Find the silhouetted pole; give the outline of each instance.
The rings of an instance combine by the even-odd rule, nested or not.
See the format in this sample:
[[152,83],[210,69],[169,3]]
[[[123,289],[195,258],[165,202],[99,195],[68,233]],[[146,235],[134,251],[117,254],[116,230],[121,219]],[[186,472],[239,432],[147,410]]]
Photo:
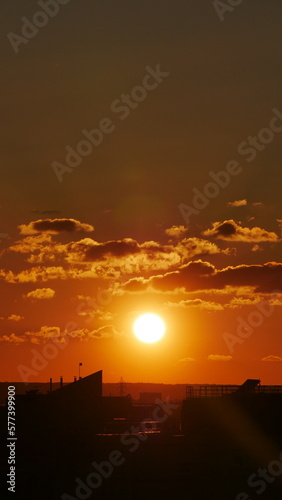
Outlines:
[[124,382],[123,377],[121,377],[119,385],[119,389],[120,397],[124,397],[125,396],[126,386]]
[[79,364],[79,381],[81,379],[80,372],[80,368],[82,365],[81,361]]

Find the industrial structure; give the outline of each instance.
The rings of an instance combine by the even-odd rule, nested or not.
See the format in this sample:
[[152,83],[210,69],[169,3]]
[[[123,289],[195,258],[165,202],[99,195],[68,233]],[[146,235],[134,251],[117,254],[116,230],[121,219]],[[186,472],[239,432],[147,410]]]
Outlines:
[[[41,394],[36,390],[29,391],[24,395],[16,395],[16,403],[19,426],[23,426],[23,431],[30,430],[33,434],[37,427],[42,430],[42,426],[50,431],[61,431],[66,433],[81,432],[90,434],[117,435],[127,431],[133,426],[137,426],[153,414],[155,407],[162,404],[160,393],[140,393],[140,400],[134,402],[130,395],[125,395],[125,387],[122,380],[122,389],[119,396],[102,396],[102,370],[65,385],[61,376],[59,388],[53,390],[53,381],[50,379],[50,391],[46,394]],[[176,433],[180,430],[185,435],[203,436],[228,435],[253,432],[254,427],[266,435],[282,436],[281,426],[282,416],[282,386],[262,386],[259,379],[248,379],[241,385],[186,385],[186,397],[179,409],[173,413],[165,424],[158,423],[154,426],[158,433],[162,431]]]
[[[120,396],[103,396],[102,389],[102,371],[98,371],[84,378],[75,379],[72,383],[64,384],[63,377],[60,377],[60,386],[54,390],[53,380],[50,379],[49,393],[43,394],[36,390],[27,391],[25,395],[16,395],[16,403],[18,420],[23,432],[29,431],[34,434],[37,427],[39,431],[44,427],[47,431],[70,433],[75,432],[104,435],[118,435],[127,431],[133,426],[140,426],[143,420],[152,415],[155,408],[161,400],[161,393],[144,393],[141,398],[141,402],[133,402],[131,396],[125,393],[126,387],[122,379],[120,383]],[[154,428],[159,432],[161,427],[155,424]]]
[[233,435],[238,438],[238,433],[242,435],[254,432],[254,428],[259,433],[276,436],[282,434],[281,430],[282,412],[282,386],[278,385],[266,386],[261,384],[259,379],[248,379],[241,386],[237,385],[188,385],[186,388],[186,398],[183,402],[181,420],[182,431],[187,434],[202,435],[211,436],[220,435],[220,437]]

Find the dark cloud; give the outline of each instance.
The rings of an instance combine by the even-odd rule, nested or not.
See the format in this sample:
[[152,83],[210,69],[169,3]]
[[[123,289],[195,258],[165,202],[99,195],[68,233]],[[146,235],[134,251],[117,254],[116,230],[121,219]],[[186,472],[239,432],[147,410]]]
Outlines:
[[73,262],[88,263],[102,261],[115,266],[126,263],[133,265],[138,272],[158,269],[165,270],[178,267],[184,264],[192,258],[196,256],[212,255],[222,253],[228,255],[230,251],[219,249],[217,245],[206,240],[197,238],[184,239],[174,244],[161,244],[155,241],[147,241],[143,243],[139,243],[135,240],[128,238],[121,240],[114,240],[100,243],[90,238],[86,238],[77,242],[69,243],[67,247],[68,261]]
[[212,228],[207,230],[203,232],[203,235],[229,241],[256,242],[270,241],[271,242],[277,242],[279,239],[276,233],[268,231],[259,227],[255,227],[251,228],[243,227],[239,224],[232,220],[228,220],[223,222],[215,222],[212,224]]
[[82,223],[74,219],[69,219],[63,218],[61,219],[42,219],[35,221],[31,222],[27,225],[20,225],[19,227],[21,234],[30,235],[38,233],[42,233],[57,234],[62,232],[66,232],[71,233],[78,231],[90,232],[94,231],[94,227],[89,224]]
[[204,282],[204,278],[215,273],[215,268],[211,263],[200,261],[191,262],[185,265],[179,270],[166,273],[162,275],[153,276],[147,279],[141,278],[133,278],[124,284],[124,289],[131,292],[135,292],[144,291],[150,287],[160,291],[172,291],[183,288],[190,291],[197,290],[201,286],[200,284],[203,280],[203,290],[205,287]]
[[230,266],[221,270],[217,270],[214,266],[207,262],[196,261],[184,266],[179,270],[161,275],[153,276],[147,279],[141,278],[130,279],[123,287],[126,291],[135,292],[144,291],[150,287],[156,290],[164,292],[174,291],[178,289],[184,289],[189,292],[194,291],[202,291],[214,289],[223,289],[228,286],[235,287],[253,287],[256,293],[272,293],[273,291],[282,289],[282,263],[271,262],[261,265],[248,265]]
[[133,240],[129,239],[114,241],[110,241],[92,246],[87,249],[85,253],[85,260],[95,261],[96,260],[100,260],[110,255],[114,257],[124,257],[128,255],[134,255],[140,252],[140,248],[137,242]]
[[219,288],[227,285],[236,286],[253,286],[257,292],[266,293],[270,293],[274,290],[278,290],[282,289],[282,263],[270,262],[260,265],[242,265],[234,267],[229,267],[217,272],[214,279]]
[[222,224],[217,226],[216,230],[217,236],[228,236],[236,234],[236,226],[229,222],[225,222]]

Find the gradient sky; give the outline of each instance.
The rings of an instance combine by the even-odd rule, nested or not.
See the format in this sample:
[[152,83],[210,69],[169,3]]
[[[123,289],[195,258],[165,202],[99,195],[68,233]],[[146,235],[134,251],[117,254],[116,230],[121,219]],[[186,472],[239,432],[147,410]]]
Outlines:
[[[83,375],[103,368],[106,383],[119,380],[176,383],[241,383],[247,378],[260,378],[263,383],[281,383],[282,345],[280,326],[282,310],[281,255],[281,149],[282,127],[281,66],[281,1],[245,0],[221,21],[211,0],[183,1],[70,1],[15,53],[7,35],[11,32],[21,36],[23,16],[30,20],[41,9],[36,1],[2,0],[2,63],[0,241],[0,376],[1,380],[22,380],[23,366],[31,370],[28,381],[43,381],[63,375],[70,380],[76,375],[78,362],[83,362]],[[74,148],[83,139],[82,130],[96,129],[105,117],[112,121],[114,129],[93,152],[59,182],[52,165],[55,161],[65,164],[66,146]],[[149,66],[154,70],[158,66],[169,75],[123,120],[111,108],[113,102],[142,83]],[[178,205],[193,207],[194,187],[203,193],[211,181],[210,172],[224,171],[231,160],[237,161],[240,172],[197,214],[184,218]],[[167,332],[164,340],[154,345],[143,345],[132,336],[132,325],[135,318],[147,311],[157,312],[166,320]],[[273,136],[250,162],[250,154],[240,154],[238,147],[274,123],[274,107],[277,115]],[[260,324],[251,330],[238,330],[239,321],[256,321]],[[45,362],[46,345],[53,346],[54,357]],[[226,339],[226,333],[233,335],[233,346]],[[34,357],[42,357],[36,369]]]

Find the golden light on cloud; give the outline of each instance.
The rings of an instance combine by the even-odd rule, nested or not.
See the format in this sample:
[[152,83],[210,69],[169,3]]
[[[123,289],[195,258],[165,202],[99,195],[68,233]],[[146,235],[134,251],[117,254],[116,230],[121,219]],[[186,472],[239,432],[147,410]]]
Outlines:
[[155,314],[151,313],[147,313],[138,317],[135,322],[133,327],[134,333],[137,339],[145,343],[154,343],[160,341],[164,335],[166,327],[164,322],[162,318]]

